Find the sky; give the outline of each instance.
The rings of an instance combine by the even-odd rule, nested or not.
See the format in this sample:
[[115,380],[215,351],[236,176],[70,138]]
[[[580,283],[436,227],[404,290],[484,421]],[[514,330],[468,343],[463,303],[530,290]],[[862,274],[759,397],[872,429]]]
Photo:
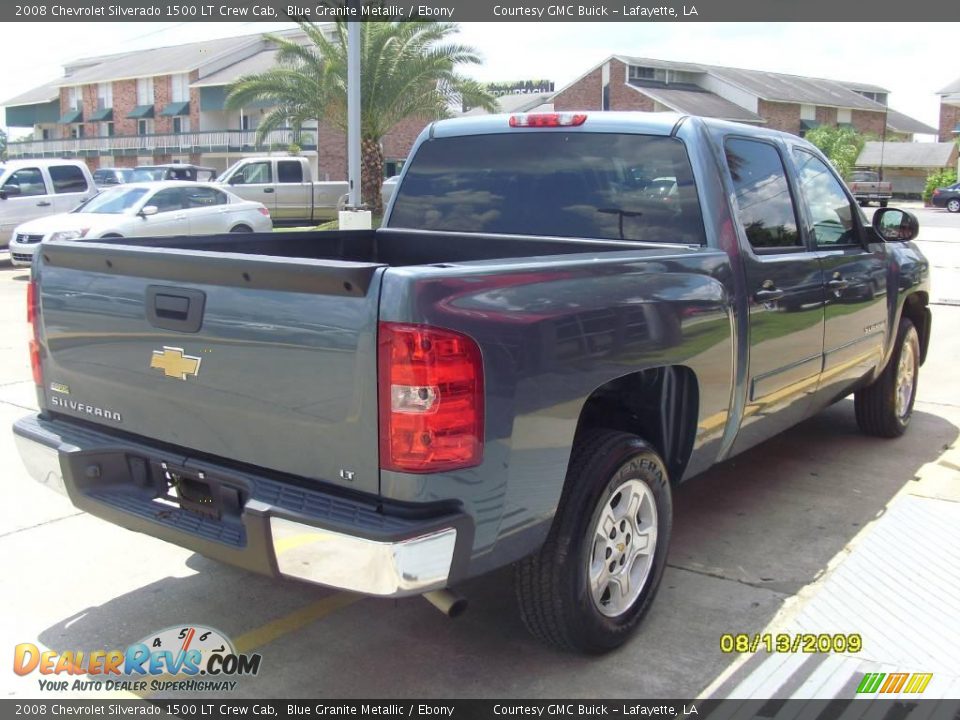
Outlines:
[[[721,65],[869,83],[890,89],[890,106],[933,126],[938,126],[939,101],[935,93],[955,79],[960,70],[952,61],[960,34],[960,23],[629,23],[500,22],[461,24],[459,40],[480,50],[485,64],[464,69],[464,73],[485,82],[544,78],[555,81],[558,90],[612,54],[619,54]],[[78,58],[286,28],[290,23],[9,23],[3,41],[4,57],[29,59],[14,71],[0,74],[0,102],[61,75],[64,63]]]

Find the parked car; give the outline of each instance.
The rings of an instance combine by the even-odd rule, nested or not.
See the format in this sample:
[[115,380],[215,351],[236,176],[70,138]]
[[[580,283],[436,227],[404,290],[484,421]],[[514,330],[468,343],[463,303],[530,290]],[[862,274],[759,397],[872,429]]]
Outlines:
[[249,157],[240,160],[229,168],[218,178],[218,182],[229,185],[234,193],[243,198],[264,203],[270,210],[275,225],[313,225],[336,218],[338,210],[342,207],[340,200],[348,191],[347,181],[314,181],[310,164],[306,158],[288,156],[270,157]]
[[178,163],[169,163],[166,164],[136,166],[133,170],[132,182],[145,182],[169,180],[178,180],[195,182],[202,181],[214,181],[218,171],[214,168]]
[[17,266],[28,266],[41,243],[67,240],[150,236],[201,235],[246,232],[269,232],[272,228],[269,212],[262,204],[244,200],[214,184],[183,181],[162,181],[154,183],[131,183],[102,192],[71,212],[30,221],[17,227],[10,245],[11,262]]
[[102,189],[132,182],[134,181],[134,170],[131,168],[99,168],[93,172],[93,179],[98,188]]
[[[380,230],[285,233],[268,237],[134,239],[50,243],[37,258],[28,292],[32,365],[41,411],[14,424],[17,445],[31,475],[87,513],[256,572],[380,596],[423,595],[448,611],[461,606],[448,587],[513,564],[521,615],[533,635],[562,647],[601,653],[626,642],[652,604],[668,560],[675,486],[854,393],[855,420],[868,435],[891,438],[907,432],[931,331],[929,264],[912,241],[919,229],[915,216],[896,208],[878,209],[870,224],[824,155],[798,136],[748,125],[663,113],[586,112],[474,117],[433,122],[418,137]],[[637,177],[676,179],[675,201],[649,196]],[[102,572],[112,558],[101,553],[88,559]]]
[[849,187],[858,203],[864,207],[875,201],[882,207],[886,207],[893,196],[892,182],[881,181],[878,173],[873,171],[854,171],[850,177]]
[[960,182],[943,188],[937,188],[933,191],[931,200],[932,204],[936,207],[946,208],[949,212],[954,213],[960,212]]
[[97,192],[95,182],[86,164],[82,161],[37,159],[10,161],[2,166],[0,177],[0,247],[7,247],[11,239],[11,234],[17,226],[30,220],[52,214],[68,212]]

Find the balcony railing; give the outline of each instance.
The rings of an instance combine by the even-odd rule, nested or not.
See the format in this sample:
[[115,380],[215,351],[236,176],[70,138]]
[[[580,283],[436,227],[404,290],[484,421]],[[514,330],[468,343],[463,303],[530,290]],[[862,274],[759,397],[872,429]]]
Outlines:
[[316,150],[316,133],[309,130],[297,132],[291,129],[280,129],[269,132],[261,143],[256,143],[256,130],[229,130],[139,135],[93,136],[70,138],[27,140],[7,143],[8,158],[62,157],[93,157],[105,155],[125,155],[138,156],[212,152],[231,152],[285,150],[292,144],[298,144],[302,150]]

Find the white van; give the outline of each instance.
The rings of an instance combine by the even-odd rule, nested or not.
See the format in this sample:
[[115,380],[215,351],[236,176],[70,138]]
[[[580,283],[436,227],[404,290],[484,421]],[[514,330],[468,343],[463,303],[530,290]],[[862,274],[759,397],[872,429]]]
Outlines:
[[67,212],[98,192],[91,174],[85,162],[57,159],[9,161],[0,166],[0,248],[8,246],[13,229],[26,221],[48,215]]

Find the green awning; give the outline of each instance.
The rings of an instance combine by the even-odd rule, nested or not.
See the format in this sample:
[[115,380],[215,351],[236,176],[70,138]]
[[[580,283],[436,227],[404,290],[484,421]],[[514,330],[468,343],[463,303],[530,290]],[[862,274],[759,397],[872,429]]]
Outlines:
[[810,130],[820,126],[822,124],[814,120],[809,120],[801,119],[800,124],[800,130]]
[[69,110],[60,117],[58,122],[61,124],[72,124],[82,122],[83,118],[83,110]]
[[91,121],[112,121],[113,117],[113,108],[105,108],[96,111],[89,119]]
[[151,104],[147,105],[140,105],[136,106],[128,113],[127,118],[134,119],[141,119],[152,118],[154,115],[154,105]]
[[188,100],[187,102],[172,102],[165,105],[160,114],[162,116],[171,117],[189,115],[190,113],[190,104]]

